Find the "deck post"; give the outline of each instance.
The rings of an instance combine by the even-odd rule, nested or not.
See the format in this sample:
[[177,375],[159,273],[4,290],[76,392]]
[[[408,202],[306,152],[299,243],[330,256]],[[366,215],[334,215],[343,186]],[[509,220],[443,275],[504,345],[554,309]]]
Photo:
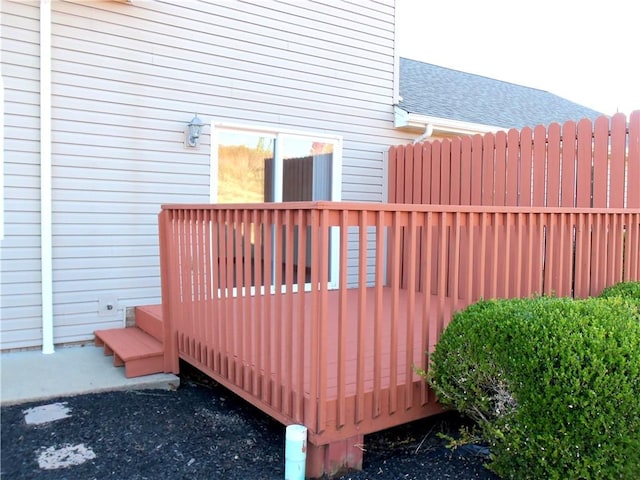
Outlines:
[[176,247],[172,244],[172,240],[170,218],[170,211],[162,209],[159,215],[159,245],[160,255],[162,308],[163,330],[164,366],[164,372],[178,374],[179,372],[179,359],[172,317],[171,307],[172,297],[175,293],[172,289],[170,282],[172,277],[171,267],[173,254],[172,249]]
[[343,440],[336,441],[323,445],[316,445],[308,443],[306,470],[306,478],[315,479],[321,478],[325,475],[331,478],[345,473],[350,470],[362,470],[364,446],[364,435],[357,435]]

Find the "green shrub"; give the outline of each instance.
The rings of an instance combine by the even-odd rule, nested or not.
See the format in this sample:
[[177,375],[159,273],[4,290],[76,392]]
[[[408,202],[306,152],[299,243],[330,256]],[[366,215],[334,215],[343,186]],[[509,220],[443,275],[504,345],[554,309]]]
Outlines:
[[628,282],[620,282],[614,285],[607,287],[603,290],[599,296],[600,298],[604,298],[619,297],[628,298],[640,302],[640,282],[634,282],[630,281]]
[[504,478],[519,479],[637,479],[640,471],[640,320],[638,310],[620,298],[574,300],[558,298],[540,298],[482,301],[457,314],[441,337],[432,356],[428,379],[442,403],[468,415],[476,421],[480,432],[491,448],[489,468]]

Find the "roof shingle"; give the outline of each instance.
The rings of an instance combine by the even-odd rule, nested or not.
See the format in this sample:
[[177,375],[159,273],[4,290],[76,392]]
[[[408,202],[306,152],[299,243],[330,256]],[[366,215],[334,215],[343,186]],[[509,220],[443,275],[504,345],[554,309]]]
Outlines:
[[562,123],[568,120],[595,119],[603,114],[548,92],[482,76],[463,72],[410,59],[400,58],[400,95],[402,99],[398,106],[408,112],[435,117],[506,128],[522,128],[526,126],[547,125],[554,122]]

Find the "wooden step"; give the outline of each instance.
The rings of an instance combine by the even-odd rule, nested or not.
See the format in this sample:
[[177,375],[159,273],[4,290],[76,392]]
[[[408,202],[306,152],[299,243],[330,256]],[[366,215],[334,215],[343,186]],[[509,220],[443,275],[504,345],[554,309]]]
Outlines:
[[162,305],[147,305],[145,306],[139,306],[135,307],[135,326],[147,333],[163,344],[163,334],[164,336],[162,318]]
[[125,377],[130,378],[164,372],[163,359],[163,345],[157,340],[137,327],[129,327],[95,331],[95,345],[104,347],[105,355],[113,355],[115,367],[125,366]]

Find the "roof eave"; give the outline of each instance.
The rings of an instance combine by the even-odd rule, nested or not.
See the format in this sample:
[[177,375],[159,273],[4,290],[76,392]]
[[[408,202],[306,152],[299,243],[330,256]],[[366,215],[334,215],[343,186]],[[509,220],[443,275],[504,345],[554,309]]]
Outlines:
[[468,135],[479,134],[509,130],[503,127],[467,122],[439,117],[436,117],[409,112],[398,106],[394,106],[394,127],[401,130],[425,132],[428,128],[432,128],[433,133],[460,135]]

